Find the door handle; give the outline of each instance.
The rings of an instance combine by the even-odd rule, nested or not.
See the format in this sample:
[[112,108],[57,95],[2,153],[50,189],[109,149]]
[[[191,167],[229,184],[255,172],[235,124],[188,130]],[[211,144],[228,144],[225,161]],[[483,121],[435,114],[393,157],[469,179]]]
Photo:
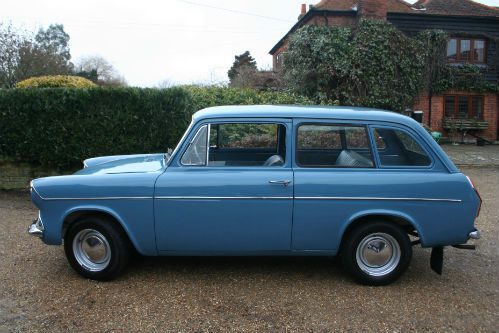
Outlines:
[[286,187],[287,186],[291,183],[291,180],[270,180],[269,183],[272,184],[278,185],[282,185]]

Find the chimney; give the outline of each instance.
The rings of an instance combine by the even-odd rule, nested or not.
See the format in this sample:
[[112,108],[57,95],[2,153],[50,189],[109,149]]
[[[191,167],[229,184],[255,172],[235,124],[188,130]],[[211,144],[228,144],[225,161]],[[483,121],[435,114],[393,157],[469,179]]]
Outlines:
[[298,20],[299,20],[305,15],[307,11],[306,6],[306,4],[302,4],[301,7],[301,12],[299,16],[298,15]]
[[387,14],[387,6],[388,8],[387,0],[358,0],[358,14],[359,18],[367,18],[381,20],[386,20]]

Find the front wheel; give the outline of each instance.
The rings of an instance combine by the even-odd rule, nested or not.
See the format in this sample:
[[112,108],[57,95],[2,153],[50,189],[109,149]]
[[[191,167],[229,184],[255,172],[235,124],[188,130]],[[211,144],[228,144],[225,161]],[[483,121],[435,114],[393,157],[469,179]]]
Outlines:
[[64,247],[66,256],[71,266],[81,275],[91,279],[103,281],[110,280],[116,277],[124,268],[128,262],[130,253],[130,247],[128,239],[123,230],[111,221],[98,217],[85,217],[71,225],[64,238]]
[[412,248],[409,238],[402,228],[397,225],[382,221],[376,221],[359,226],[352,230],[346,235],[343,243],[341,252],[343,264],[356,281],[360,283],[370,285],[386,285],[392,283],[397,279],[405,272],[409,265],[412,257]]

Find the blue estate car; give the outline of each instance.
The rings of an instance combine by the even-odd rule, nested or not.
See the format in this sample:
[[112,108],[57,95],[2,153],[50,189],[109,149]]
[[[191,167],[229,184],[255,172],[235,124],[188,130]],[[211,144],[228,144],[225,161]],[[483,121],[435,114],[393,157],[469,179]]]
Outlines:
[[392,283],[405,271],[410,263],[413,244],[432,247],[431,267],[441,274],[444,246],[473,247],[463,243],[481,236],[473,226],[481,205],[481,199],[471,180],[460,172],[427,132],[411,118],[388,111],[340,107],[277,106],[226,106],[205,109],[194,114],[191,125],[172,154],[158,154],[99,157],[85,160],[83,169],[72,175],[34,179],[31,184],[31,198],[41,212],[29,229],[30,234],[38,236],[47,244],[63,244],[69,264],[81,275],[95,280],[109,280],[117,276],[125,266],[133,249],[144,255],[340,255],[345,268],[359,283],[377,285]]

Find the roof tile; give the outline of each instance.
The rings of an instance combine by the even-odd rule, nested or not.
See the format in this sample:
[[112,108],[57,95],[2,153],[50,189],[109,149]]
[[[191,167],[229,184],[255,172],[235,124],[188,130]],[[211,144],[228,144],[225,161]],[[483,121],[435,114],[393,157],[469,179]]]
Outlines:
[[[470,0],[420,0],[412,5],[402,0],[386,0],[388,3],[388,12],[397,13],[412,13],[416,14],[420,13],[434,15],[448,15],[471,16],[482,16],[499,17],[499,9],[494,7],[487,6]],[[315,9],[324,10],[336,10],[340,11],[351,10],[354,6],[358,6],[358,0],[321,0],[318,4],[313,6]],[[420,8],[425,10],[416,10],[412,8]]]

